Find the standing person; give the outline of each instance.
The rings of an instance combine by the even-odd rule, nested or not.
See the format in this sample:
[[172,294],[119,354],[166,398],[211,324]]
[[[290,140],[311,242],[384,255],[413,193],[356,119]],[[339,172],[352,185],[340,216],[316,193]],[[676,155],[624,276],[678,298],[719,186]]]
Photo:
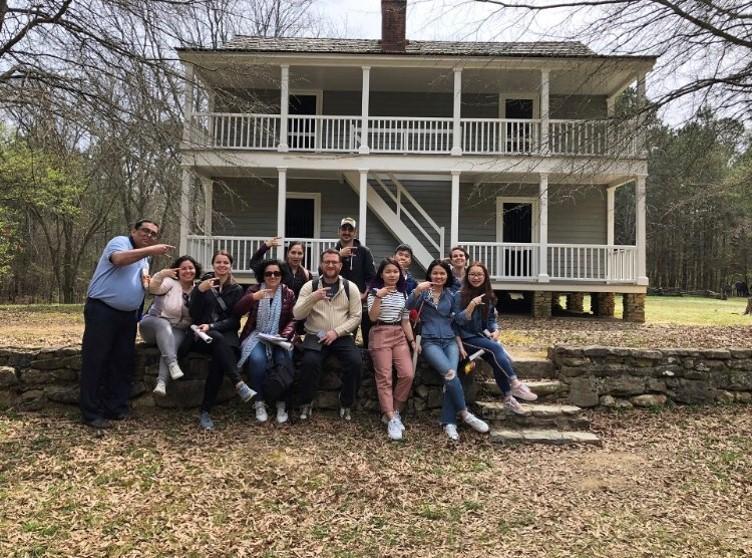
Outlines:
[[303,287],[292,311],[296,320],[304,320],[305,335],[303,345],[298,398],[301,405],[301,420],[307,420],[311,414],[311,403],[318,387],[322,363],[329,354],[334,354],[341,363],[344,374],[340,396],[340,417],[351,421],[351,408],[354,403],[359,385],[362,365],[361,353],[355,345],[353,333],[361,322],[362,307],[358,287],[352,282],[339,275],[343,265],[339,250],[327,249],[321,255],[320,266],[322,270],[321,277],[308,282]]
[[459,289],[464,279],[469,258],[468,252],[462,246],[456,246],[450,249],[450,258],[449,258],[452,268],[452,273],[455,279],[455,289]]
[[257,276],[262,282],[249,288],[233,309],[238,317],[249,314],[241,334],[241,354],[237,368],[245,367],[251,382],[251,387],[257,394],[254,406],[257,421],[262,423],[268,420],[266,403],[276,403],[276,419],[279,424],[287,422],[288,418],[285,400],[268,400],[264,388],[269,366],[272,362],[292,368],[290,351],[280,346],[260,339],[259,334],[277,335],[291,341],[295,333],[295,321],[293,315],[293,308],[296,296],[292,289],[282,283],[283,271],[283,264],[274,258],[261,262]]
[[146,315],[142,319],[139,326],[142,337],[146,343],[157,345],[161,353],[157,383],[153,391],[156,395],[165,396],[168,378],[176,380],[184,376],[177,359],[177,348],[181,345],[192,322],[188,306],[190,294],[194,287],[194,280],[201,272],[201,266],[191,256],[185,255],[175,260],[170,268],[164,269],[154,275],[149,284],[149,292],[155,296],[154,301]]
[[406,291],[408,295],[412,292],[417,284],[417,282],[409,270],[412,263],[413,255],[412,248],[406,244],[400,244],[395,249],[394,258],[399,264],[406,283]]
[[452,322],[455,294],[446,285],[451,276],[451,269],[447,261],[433,260],[427,269],[426,281],[419,283],[408,299],[408,308],[419,310],[421,325],[421,353],[428,362],[444,379],[444,391],[441,418],[441,423],[447,436],[453,441],[459,440],[456,421],[458,414],[471,428],[482,433],[489,431],[488,425],[467,410],[463,389],[457,374],[457,370],[462,341],[455,333]]
[[[370,331],[369,350],[374,368],[378,397],[381,409],[387,422],[388,437],[392,440],[402,440],[404,428],[400,413],[408,399],[414,376],[410,349],[416,350],[415,341],[406,306],[407,295],[405,281],[399,264],[395,259],[385,258],[380,264],[368,295],[368,310],[372,325]],[[392,371],[393,365],[397,371],[397,385],[392,389]]]
[[135,340],[139,310],[143,304],[145,284],[148,279],[149,257],[166,254],[175,247],[165,244],[154,244],[159,236],[159,226],[152,221],[144,219],[135,223],[128,236],[118,236],[110,240],[103,251],[88,288],[84,311],[85,327],[82,343],[82,366],[80,378],[80,406],[83,424],[95,428],[106,428],[110,426],[106,419],[122,420],[128,416],[128,404],[135,361]]
[[339,231],[340,240],[335,246],[342,259],[341,275],[356,285],[360,293],[360,298],[362,305],[361,332],[364,348],[368,348],[368,337],[370,325],[366,304],[367,293],[366,289],[376,275],[372,254],[368,247],[362,244],[357,239],[357,224],[355,219],[351,217],[346,217],[341,220]]
[[503,396],[503,404],[505,408],[517,414],[526,415],[525,411],[517,400],[534,401],[538,398],[526,385],[518,379],[508,355],[498,340],[499,334],[495,305],[496,298],[493,292],[487,268],[480,262],[473,262],[469,267],[462,287],[455,300],[455,310],[454,319],[464,346],[462,353],[463,358],[469,353],[473,353],[481,349],[486,351],[481,357],[492,366],[496,382]]
[[212,430],[214,425],[210,412],[215,403],[225,375],[230,377],[240,398],[245,402],[250,401],[255,394],[243,381],[237,368],[237,361],[240,343],[238,338],[239,320],[233,313],[233,309],[243,295],[243,289],[234,279],[231,272],[233,259],[230,253],[224,250],[218,250],[212,258],[213,273],[205,275],[191,294],[189,303],[190,314],[199,331],[207,335],[213,340],[208,344],[196,336],[188,336],[179,351],[183,355],[191,350],[211,355],[209,370],[205,385],[203,400],[200,408],[199,425],[206,430]]
[[[311,279],[311,272],[302,265],[305,253],[305,247],[302,241],[292,241],[287,246],[285,257],[285,262],[281,263],[282,279],[282,283],[292,290],[297,298],[302,287],[307,281]],[[260,269],[264,261],[265,254],[273,247],[279,246],[281,237],[274,237],[261,243],[260,247],[252,257],[249,266],[253,269],[259,283],[264,280],[262,273],[257,273]]]

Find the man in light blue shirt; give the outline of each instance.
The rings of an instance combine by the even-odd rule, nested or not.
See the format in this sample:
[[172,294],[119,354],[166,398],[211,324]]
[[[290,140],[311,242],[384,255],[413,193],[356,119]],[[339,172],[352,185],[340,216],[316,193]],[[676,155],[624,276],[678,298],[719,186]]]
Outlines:
[[141,220],[136,223],[128,236],[118,236],[109,241],[100,258],[89,286],[84,310],[85,326],[82,344],[82,366],[80,382],[80,407],[84,424],[96,428],[108,428],[107,419],[121,420],[128,415],[128,403],[135,360],[135,341],[138,313],[144,299],[145,288],[148,284],[149,256],[167,254],[173,247],[166,244],[155,244],[159,234],[159,226],[150,220]]

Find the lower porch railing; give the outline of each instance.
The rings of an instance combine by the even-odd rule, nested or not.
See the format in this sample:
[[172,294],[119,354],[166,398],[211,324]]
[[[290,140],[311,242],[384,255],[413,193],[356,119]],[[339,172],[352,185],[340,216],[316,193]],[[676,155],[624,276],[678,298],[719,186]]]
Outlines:
[[[187,235],[187,253],[196,259],[203,266],[205,271],[211,270],[212,255],[218,250],[227,250],[234,258],[233,271],[243,273],[251,273],[250,262],[253,255],[268,237],[232,236],[209,236]],[[284,238],[285,247],[290,241],[300,241],[305,245],[304,257],[302,265],[317,274],[319,259],[321,252],[336,245],[338,239]],[[273,248],[267,252],[267,257],[276,257],[275,249]]]

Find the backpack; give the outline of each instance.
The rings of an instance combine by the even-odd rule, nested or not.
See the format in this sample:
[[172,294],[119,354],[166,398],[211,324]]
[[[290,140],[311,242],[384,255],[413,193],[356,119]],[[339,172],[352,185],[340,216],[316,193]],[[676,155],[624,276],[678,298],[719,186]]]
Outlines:
[[264,394],[267,401],[284,401],[283,397],[286,395],[294,380],[294,371],[291,359],[283,359],[282,362],[278,363],[272,361],[267,368],[267,373],[263,384]]

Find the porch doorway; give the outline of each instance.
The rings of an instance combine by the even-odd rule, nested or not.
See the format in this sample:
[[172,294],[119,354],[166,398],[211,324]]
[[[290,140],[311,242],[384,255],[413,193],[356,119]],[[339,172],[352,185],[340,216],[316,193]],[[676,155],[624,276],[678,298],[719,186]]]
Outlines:
[[[514,96],[500,95],[500,117],[511,121],[507,121],[504,126],[504,147],[507,153],[529,153],[536,148],[536,129],[531,120],[538,118],[538,98],[533,95],[524,95]],[[528,120],[532,122],[524,122]]]
[[[320,235],[320,217],[321,197],[320,193],[288,192],[286,201],[285,214],[285,239],[317,239]],[[318,254],[312,254],[313,247],[310,243],[306,243],[304,262],[309,263],[316,260]]]
[[[316,124],[315,115],[320,114],[321,102],[319,93],[302,93],[290,94],[288,110],[290,117],[288,124],[288,141],[290,149],[301,150],[313,150],[316,146]],[[295,116],[309,116],[312,118],[295,118]]]
[[538,234],[538,200],[534,198],[497,198],[497,241],[504,244],[502,261],[503,267],[502,276],[521,279],[530,278],[534,275],[535,257],[534,249]]

